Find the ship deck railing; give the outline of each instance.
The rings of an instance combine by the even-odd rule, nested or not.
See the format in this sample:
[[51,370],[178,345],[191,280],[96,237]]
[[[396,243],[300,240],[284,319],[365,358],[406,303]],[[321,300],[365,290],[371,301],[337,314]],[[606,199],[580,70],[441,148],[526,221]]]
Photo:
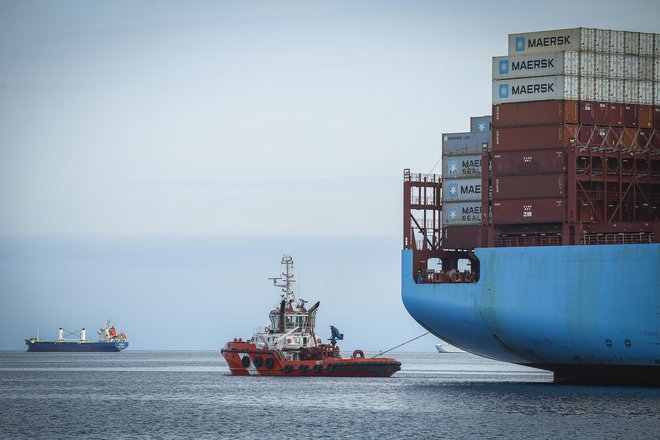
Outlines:
[[583,239],[583,244],[588,245],[628,244],[632,244],[655,243],[655,238],[654,233],[638,232],[640,233],[608,233],[584,234]]

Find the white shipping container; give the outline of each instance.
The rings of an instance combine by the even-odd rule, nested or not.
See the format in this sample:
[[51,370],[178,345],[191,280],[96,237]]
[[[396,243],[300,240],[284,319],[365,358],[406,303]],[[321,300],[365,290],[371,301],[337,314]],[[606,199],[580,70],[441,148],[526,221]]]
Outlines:
[[597,101],[604,102],[608,101],[609,97],[609,86],[610,80],[607,78],[595,78],[595,100]]
[[442,212],[443,224],[455,226],[481,224],[482,208],[481,202],[449,202],[443,204]]
[[624,80],[624,103],[631,104],[639,104],[639,81],[633,80]]
[[609,79],[609,95],[608,102],[619,103],[624,103],[624,80],[620,79]]
[[651,33],[640,33],[639,38],[639,56],[654,56],[655,34]]
[[568,51],[564,52],[558,52],[538,54],[493,57],[492,68],[492,78],[495,79],[558,75],[574,75],[578,74],[577,65],[579,58],[579,53],[575,51]]
[[582,76],[595,76],[596,69],[595,66],[595,54],[591,52],[581,52],[580,55],[580,70],[579,74]]
[[639,55],[639,32],[634,32],[624,31],[624,53],[630,55]]
[[473,179],[444,179],[442,189],[442,198],[443,202],[450,202],[481,201],[481,196],[482,182],[481,178],[477,178]]
[[578,77],[572,76],[544,76],[542,77],[536,77],[500,80],[493,80],[492,97],[492,104],[499,104],[511,102],[539,101],[544,100],[579,100]]
[[473,178],[482,176],[482,155],[469,155],[465,156],[447,156],[443,158],[443,176],[446,178]]
[[596,53],[594,59],[595,63],[595,75],[601,77],[608,77],[609,75],[610,55],[605,53]]
[[595,77],[589,77],[583,76],[578,79],[580,80],[579,87],[579,95],[577,99],[581,100],[590,101],[595,101]]
[[652,57],[644,56],[640,56],[638,62],[639,60],[639,80],[654,80],[654,65],[655,59]]
[[660,81],[660,57],[655,57],[654,60],[655,67],[654,68],[654,81]]
[[624,31],[610,30],[610,54],[624,54]]
[[655,56],[656,58],[660,58],[660,34],[656,33],[655,36]]
[[442,156],[474,155],[483,153],[482,152],[484,144],[486,144],[488,149],[491,150],[492,140],[492,132],[488,131],[489,132],[475,132],[443,133],[442,138]]
[[571,29],[563,29],[535,32],[509,34],[508,39],[508,55],[517,55],[539,53],[544,53],[568,50],[581,50],[581,32],[582,28],[573,28]]
[[639,81],[639,95],[638,100],[640,105],[653,105],[654,100],[653,95],[654,90],[653,89],[653,81]]
[[610,54],[609,74],[610,78],[624,78],[624,55],[618,54]]
[[660,106],[660,81],[655,81],[654,84],[654,98],[653,105],[656,106]]
[[580,50],[585,51],[594,52],[596,48],[596,29],[588,28],[581,28],[580,43]]
[[610,53],[610,30],[596,29],[595,32],[595,51],[599,53]]
[[639,80],[639,57],[635,55],[624,55],[624,79],[631,80]]

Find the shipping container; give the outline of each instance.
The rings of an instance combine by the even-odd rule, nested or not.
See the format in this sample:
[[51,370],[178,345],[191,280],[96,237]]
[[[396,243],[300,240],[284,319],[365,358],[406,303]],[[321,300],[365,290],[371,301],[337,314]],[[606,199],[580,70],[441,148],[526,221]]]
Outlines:
[[565,217],[565,200],[562,198],[545,198],[543,199],[512,200],[493,201],[493,224],[546,223],[562,222]]
[[493,153],[492,160],[492,176],[498,176],[522,175],[545,174],[558,174],[566,172],[567,162],[566,152],[563,150],[528,150],[524,151],[519,151],[501,152]]
[[653,128],[653,105],[640,105],[638,111],[638,127],[642,128],[647,129]]
[[660,105],[654,105],[653,108],[653,115],[654,127],[657,131],[660,129]]
[[653,85],[653,81],[639,81],[639,85],[638,92],[639,90],[638,103],[640,105],[653,105],[653,92],[654,94]]
[[579,50],[583,51],[594,52],[596,49],[596,29],[588,28],[580,28],[580,48]]
[[582,124],[593,125],[594,123],[595,103],[588,101],[579,101],[579,122]]
[[623,118],[623,123],[625,127],[637,127],[638,121],[638,105],[634,104],[625,104],[622,106]]
[[660,35],[659,33],[655,33],[655,52],[654,56],[657,58],[660,58]]
[[597,77],[599,78],[595,78],[595,100],[601,102],[606,102],[609,98],[609,78],[603,78]]
[[579,75],[579,53],[574,51],[567,51],[542,54],[536,54],[493,57],[492,66],[492,79],[521,78],[539,76],[572,75]]
[[639,81],[633,80],[624,80],[624,103],[628,104],[639,105]]
[[[660,106],[660,81],[654,81],[654,96],[653,105],[656,106]],[[657,126],[657,128],[660,128],[660,126]]]
[[448,178],[473,178],[482,176],[482,154],[478,155],[458,156],[445,156],[443,159],[443,177]]
[[654,81],[660,81],[660,57],[656,57],[655,59],[654,57]]
[[652,57],[639,57],[638,64],[639,62],[639,79],[643,80],[654,81],[654,69],[655,59]]
[[497,104],[493,105],[493,126],[498,127],[526,126],[535,125],[547,125],[567,123],[571,124],[575,124],[579,123],[579,118],[578,101],[574,100],[550,100],[548,101],[535,101],[516,103]]
[[609,75],[610,78],[624,78],[624,64],[625,56],[622,54],[610,54]]
[[595,76],[596,69],[595,62],[595,54],[591,52],[581,52],[580,55],[580,67],[579,76],[587,76],[591,77]]
[[595,125],[607,125],[608,121],[608,104],[605,102],[596,102],[594,105],[593,120]]
[[595,46],[594,50],[599,53],[609,53],[610,49],[610,45],[611,31],[603,29],[595,29]]
[[565,197],[566,193],[566,174],[554,174],[544,175],[540,174],[538,175],[510,176],[505,176],[493,177],[493,200],[498,201],[516,199],[543,198],[558,198]]
[[623,126],[623,116],[622,105],[617,103],[608,103],[607,120],[607,125],[614,126]]
[[443,233],[442,247],[445,249],[473,249],[482,246],[481,239],[481,226],[469,226],[449,226],[444,228]]
[[488,115],[486,116],[478,116],[470,118],[470,132],[488,132],[492,130],[492,116]]
[[596,53],[594,56],[595,76],[600,77],[609,77],[610,69],[610,54]]
[[655,52],[654,47],[655,34],[651,33],[639,33],[639,55],[646,57],[653,57]]
[[616,127],[604,126],[590,126],[582,125],[579,130],[579,145],[584,146],[603,148],[613,148],[617,146],[621,133],[621,129]]
[[442,155],[445,156],[467,155],[482,154],[483,148],[491,149],[491,143],[492,137],[491,132],[474,132],[462,132],[460,133],[444,133],[442,136]]
[[509,34],[508,39],[508,55],[524,54],[543,53],[570,50],[592,50],[595,45],[595,41],[590,41],[592,49],[584,48],[581,39],[581,32],[582,28],[575,28],[571,29],[564,29],[525,33]]
[[443,202],[459,202],[472,201],[476,202],[481,200],[482,179],[480,178],[471,179],[451,178],[447,178],[443,180],[442,197]]
[[624,31],[624,53],[630,55],[639,55],[639,32]]
[[506,80],[494,80],[492,90],[492,104],[498,104],[512,102],[519,102],[549,100],[575,100],[579,99],[578,77],[572,76],[546,76],[542,77],[523,78]]
[[579,77],[579,94],[577,99],[582,100],[591,101],[595,100],[595,77]]
[[624,103],[624,79],[610,79],[609,96],[608,102],[613,103]]
[[577,141],[577,126],[566,124],[561,125],[550,125],[526,127],[494,128],[493,133],[493,152],[531,150],[550,149],[569,148],[575,146]]
[[449,202],[443,203],[442,212],[442,217],[443,225],[450,225],[459,226],[481,224],[482,220],[482,207],[481,202]]
[[610,48],[609,52],[612,54],[624,54],[624,31],[610,30]]
[[635,55],[624,55],[624,79],[629,80],[639,80],[639,56]]

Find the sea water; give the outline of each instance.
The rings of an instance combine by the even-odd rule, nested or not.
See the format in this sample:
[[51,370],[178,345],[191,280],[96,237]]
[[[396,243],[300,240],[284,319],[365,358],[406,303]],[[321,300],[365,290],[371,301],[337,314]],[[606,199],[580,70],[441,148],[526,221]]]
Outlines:
[[344,438],[434,438],[465,439],[486,438],[614,438],[656,438],[660,432],[660,389],[554,385],[548,372],[488,360],[466,353],[391,353],[402,362],[402,370],[390,378],[232,377],[218,351],[127,351],[119,353],[32,353],[12,351],[0,352],[0,437],[9,439],[32,438],[44,439],[223,438],[269,439]]

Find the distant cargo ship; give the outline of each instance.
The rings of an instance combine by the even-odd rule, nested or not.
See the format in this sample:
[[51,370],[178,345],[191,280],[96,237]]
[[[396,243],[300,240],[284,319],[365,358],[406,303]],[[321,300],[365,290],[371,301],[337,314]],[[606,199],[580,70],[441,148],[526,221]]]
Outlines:
[[464,352],[464,351],[446,342],[443,341],[439,343],[434,344],[436,348],[439,353],[460,353]]
[[485,357],[553,371],[555,382],[660,386],[660,120],[660,84],[657,70],[660,60],[660,34],[598,29],[577,28],[509,35],[509,54],[493,59],[492,116],[472,117],[470,133],[444,133],[442,140],[443,176],[404,171],[404,228],[402,262],[402,299],[410,315],[436,336],[460,348]]
[[113,327],[108,320],[106,326],[98,330],[99,341],[90,341],[86,339],[86,332],[85,328],[80,330],[80,335],[78,339],[65,338],[64,329],[59,328],[58,332],[58,336],[56,340],[48,340],[40,339],[38,328],[36,337],[25,339],[28,352],[118,352],[127,348],[129,344],[126,333],[122,331],[118,332],[114,326]]

